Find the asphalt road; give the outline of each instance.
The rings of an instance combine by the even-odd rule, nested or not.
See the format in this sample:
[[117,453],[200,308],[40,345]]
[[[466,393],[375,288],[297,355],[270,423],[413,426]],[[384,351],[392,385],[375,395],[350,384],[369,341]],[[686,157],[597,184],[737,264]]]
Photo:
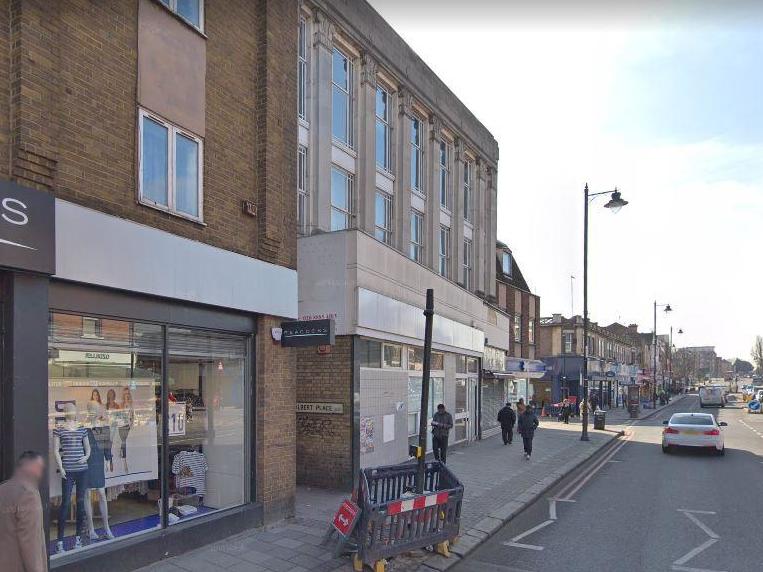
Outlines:
[[747,415],[741,403],[721,409],[704,408],[730,424],[725,430],[726,455],[721,457],[704,451],[681,451],[670,454],[662,453],[660,445],[663,419],[678,411],[700,411],[697,396],[689,396],[650,418],[628,428],[626,436],[582,468],[569,476],[543,498],[532,505],[453,569],[462,572],[593,572],[681,571],[686,572],[763,571],[763,415]]

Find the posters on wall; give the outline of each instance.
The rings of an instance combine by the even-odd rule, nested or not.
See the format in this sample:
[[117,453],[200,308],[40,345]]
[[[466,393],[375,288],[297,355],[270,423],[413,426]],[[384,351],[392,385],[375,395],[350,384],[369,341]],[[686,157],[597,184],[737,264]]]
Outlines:
[[78,424],[87,428],[95,428],[102,437],[98,440],[100,449],[90,453],[104,455],[105,487],[158,479],[158,458],[156,408],[156,379],[144,378],[94,379],[84,378],[51,378],[49,384],[49,435],[51,435],[50,496],[61,496],[61,480],[53,454],[52,431],[66,419],[63,412],[65,404],[72,404],[76,407]]
[[370,453],[374,451],[374,420],[370,417],[361,417],[360,424],[360,453]]

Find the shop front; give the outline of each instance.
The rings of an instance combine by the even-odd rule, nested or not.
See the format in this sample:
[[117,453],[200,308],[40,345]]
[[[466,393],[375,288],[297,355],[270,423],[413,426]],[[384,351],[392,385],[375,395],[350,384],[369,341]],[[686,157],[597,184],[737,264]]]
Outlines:
[[[2,421],[2,479],[10,474],[15,457],[25,449],[37,450],[48,456],[49,472],[43,495],[50,566],[59,570],[104,570],[129,570],[263,522],[263,505],[258,499],[257,401],[255,348],[260,320],[271,315],[296,317],[296,278],[284,269],[74,205],[46,196],[55,212],[54,262],[48,273],[12,265],[0,250],[3,320]],[[245,280],[259,270],[284,289],[269,302],[259,296],[265,290],[255,286],[256,295],[232,301],[230,288],[214,287],[230,279]],[[151,244],[152,258],[139,257],[136,251]],[[102,238],[95,242],[86,231]]]

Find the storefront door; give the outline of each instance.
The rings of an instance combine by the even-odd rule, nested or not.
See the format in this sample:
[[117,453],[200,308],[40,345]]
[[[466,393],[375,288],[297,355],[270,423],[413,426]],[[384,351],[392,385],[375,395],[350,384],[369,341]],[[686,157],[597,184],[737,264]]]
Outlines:
[[468,387],[469,384],[466,378],[456,379],[455,386],[455,403],[454,426],[454,442],[458,442],[466,440],[470,434],[469,388]]

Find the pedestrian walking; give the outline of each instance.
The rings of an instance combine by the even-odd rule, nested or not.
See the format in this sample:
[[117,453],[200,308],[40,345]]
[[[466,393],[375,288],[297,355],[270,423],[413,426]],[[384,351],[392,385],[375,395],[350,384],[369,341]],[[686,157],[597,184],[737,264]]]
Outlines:
[[523,438],[523,442],[525,454],[525,458],[529,460],[532,453],[532,444],[535,431],[539,424],[539,420],[532,409],[528,407],[518,418],[518,431]]
[[446,462],[449,432],[453,425],[453,419],[450,413],[446,411],[444,404],[439,404],[431,422],[432,428],[432,437],[433,453],[436,460],[441,461],[444,465]]
[[569,424],[569,420],[571,413],[571,406],[568,399],[565,398],[562,403],[560,414],[562,419],[565,424]]
[[502,437],[504,445],[512,444],[513,438],[513,428],[516,421],[516,415],[509,402],[507,402],[505,406],[499,411],[497,419],[501,426],[502,432]]
[[524,412],[526,408],[525,401],[524,403],[524,398],[520,398],[517,403],[517,415],[521,416]]
[[38,452],[26,451],[19,458],[12,478],[0,484],[0,552],[3,572],[47,572],[47,556],[43,526],[43,514],[39,486],[45,471],[45,464],[43,458]]

